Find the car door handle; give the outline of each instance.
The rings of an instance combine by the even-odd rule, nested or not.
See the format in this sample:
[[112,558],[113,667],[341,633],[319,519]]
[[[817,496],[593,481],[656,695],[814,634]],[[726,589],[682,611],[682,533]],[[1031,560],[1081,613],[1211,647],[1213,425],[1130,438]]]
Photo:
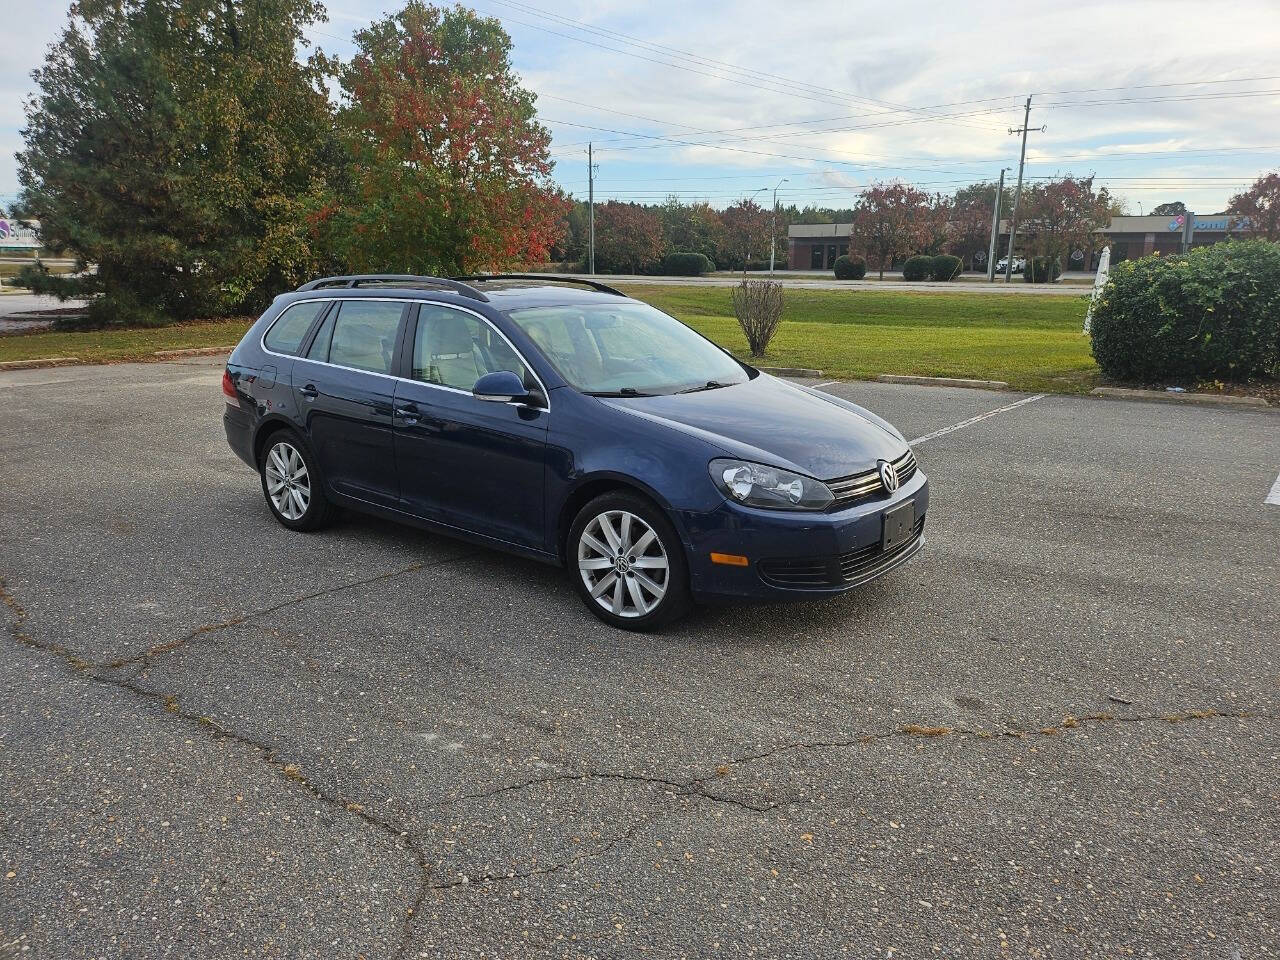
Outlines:
[[309,400],[317,399],[319,392],[313,383],[308,383],[301,388],[300,392],[303,397]]
[[413,425],[419,422],[420,411],[416,404],[412,403],[407,403],[396,406],[394,410],[396,416],[406,425]]

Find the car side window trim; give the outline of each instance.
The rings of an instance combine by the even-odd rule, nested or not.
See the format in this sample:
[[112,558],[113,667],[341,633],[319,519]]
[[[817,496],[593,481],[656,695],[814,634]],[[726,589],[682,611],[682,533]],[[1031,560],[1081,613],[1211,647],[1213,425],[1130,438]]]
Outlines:
[[[446,307],[474,317],[494,331],[506,343],[537,382],[546,404],[537,408],[549,412],[551,408],[550,393],[542,379],[523,353],[506,334],[481,313],[456,304],[434,300],[397,297],[353,297],[332,296],[321,298],[308,298],[308,302],[319,300],[327,301],[330,307],[320,312],[300,347],[302,354],[281,354],[268,348],[264,342],[269,326],[258,344],[265,353],[305,362],[423,386],[469,397],[474,396],[471,392],[415,379],[406,375],[406,364],[412,365],[411,351],[421,305],[425,303]],[[381,373],[310,358],[304,355],[325,318],[343,300],[398,302],[404,304],[392,366],[393,374]]]

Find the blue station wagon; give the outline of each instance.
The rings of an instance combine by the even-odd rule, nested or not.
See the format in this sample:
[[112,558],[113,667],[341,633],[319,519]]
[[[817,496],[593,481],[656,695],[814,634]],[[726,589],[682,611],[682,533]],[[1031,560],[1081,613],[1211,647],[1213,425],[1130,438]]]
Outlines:
[[235,454],[259,473],[267,505],[281,525],[297,531],[317,530],[341,507],[392,518],[567,568],[571,581],[593,614],[615,627],[646,630],[672,621],[696,601],[793,599],[841,593],[898,567],[922,549],[929,486],[902,434],[874,413],[842,399],[787,382],[745,364],[676,319],[598,282],[562,277],[496,275],[454,279],[402,276],[356,276],[319,279],[278,297],[232,352],[223,377],[225,433]]

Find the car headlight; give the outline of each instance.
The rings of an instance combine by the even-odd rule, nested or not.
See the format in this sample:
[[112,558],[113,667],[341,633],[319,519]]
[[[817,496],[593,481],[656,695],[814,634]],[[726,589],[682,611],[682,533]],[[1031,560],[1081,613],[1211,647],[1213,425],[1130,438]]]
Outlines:
[[786,470],[745,461],[721,458],[710,461],[710,474],[716,486],[731,499],[750,506],[778,509],[803,510],[823,510],[834,501],[833,495],[826,485],[815,479]]

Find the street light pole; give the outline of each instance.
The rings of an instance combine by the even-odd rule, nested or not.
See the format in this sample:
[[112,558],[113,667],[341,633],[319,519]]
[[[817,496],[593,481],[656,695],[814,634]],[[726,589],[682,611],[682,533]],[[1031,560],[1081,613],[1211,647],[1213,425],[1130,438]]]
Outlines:
[[771,213],[770,259],[770,275],[774,275],[775,261],[775,229],[777,209],[777,192],[779,187],[784,183],[788,182],[788,178],[782,178],[775,186],[773,192],[773,205]]
[[987,278],[989,283],[994,281],[996,247],[998,239],[998,229],[1003,190],[1004,177],[1008,168],[1002,168],[999,177],[999,183],[995,194],[993,207],[994,207],[988,258]]

